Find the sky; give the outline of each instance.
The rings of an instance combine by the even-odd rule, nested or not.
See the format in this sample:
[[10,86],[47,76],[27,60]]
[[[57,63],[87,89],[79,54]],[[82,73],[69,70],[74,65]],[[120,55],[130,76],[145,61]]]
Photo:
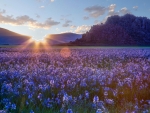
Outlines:
[[107,18],[116,14],[121,16],[128,13],[138,16],[146,17],[150,19],[150,0],[0,0],[0,27],[19,33],[25,35],[33,37],[35,39],[39,39],[39,40],[45,37],[46,35],[51,34],[56,34],[68,32],[76,33],[80,34],[84,33],[89,30],[91,26],[96,24],[103,23],[107,20]]

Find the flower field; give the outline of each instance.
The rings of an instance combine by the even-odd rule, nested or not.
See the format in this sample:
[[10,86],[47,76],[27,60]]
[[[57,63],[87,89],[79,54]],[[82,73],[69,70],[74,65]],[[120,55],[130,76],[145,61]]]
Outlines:
[[150,49],[142,48],[100,48],[82,48],[78,49],[74,48],[55,49],[43,50],[35,51],[31,49],[21,50],[14,48],[0,48],[0,108],[1,112],[22,113],[150,113]]

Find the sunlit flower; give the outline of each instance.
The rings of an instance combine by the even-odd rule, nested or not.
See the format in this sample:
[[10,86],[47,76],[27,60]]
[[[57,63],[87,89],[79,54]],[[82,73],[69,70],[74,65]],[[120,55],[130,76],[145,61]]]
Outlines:
[[102,113],[102,110],[101,109],[97,109],[96,113]]
[[68,113],[73,113],[72,109],[68,109],[67,112]]
[[104,94],[105,98],[106,97],[108,96],[108,92],[105,91]]
[[34,111],[32,110],[30,110],[30,113],[34,113]]
[[99,97],[98,96],[94,96],[93,101],[93,103],[98,103],[99,101]]
[[88,100],[89,96],[89,92],[87,91],[85,91],[85,96]]
[[15,110],[16,108],[16,104],[12,104],[11,107],[12,110]]
[[114,104],[114,101],[111,99],[106,99],[106,103],[108,104],[112,104],[110,105]]
[[63,97],[63,101],[64,103],[68,103],[69,99],[67,94],[66,93]]

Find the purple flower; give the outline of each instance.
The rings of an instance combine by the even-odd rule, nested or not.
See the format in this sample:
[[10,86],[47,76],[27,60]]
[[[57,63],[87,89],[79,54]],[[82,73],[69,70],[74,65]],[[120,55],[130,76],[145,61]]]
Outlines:
[[12,104],[11,107],[12,110],[15,110],[16,108],[16,104]]
[[93,101],[94,105],[95,104],[99,102],[99,97],[98,96],[94,96]]
[[102,113],[102,110],[101,109],[97,109],[96,113]]
[[67,112],[68,113],[73,113],[72,109],[68,109]]
[[32,110],[30,110],[30,113],[34,113],[34,111]]
[[85,96],[88,100],[89,96],[89,92],[87,91],[85,91]]

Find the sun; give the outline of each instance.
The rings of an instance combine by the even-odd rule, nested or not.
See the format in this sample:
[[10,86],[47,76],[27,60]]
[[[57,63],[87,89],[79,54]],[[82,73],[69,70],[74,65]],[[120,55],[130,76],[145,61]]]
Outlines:
[[36,42],[41,42],[45,41],[45,37],[40,37],[42,38],[36,37],[32,37],[32,40]]
[[45,37],[39,38],[35,37],[37,38],[33,37],[31,38],[32,42],[31,42],[33,49],[34,47],[36,53],[39,49],[43,49],[47,51],[48,49],[49,51],[50,45],[47,41]]

